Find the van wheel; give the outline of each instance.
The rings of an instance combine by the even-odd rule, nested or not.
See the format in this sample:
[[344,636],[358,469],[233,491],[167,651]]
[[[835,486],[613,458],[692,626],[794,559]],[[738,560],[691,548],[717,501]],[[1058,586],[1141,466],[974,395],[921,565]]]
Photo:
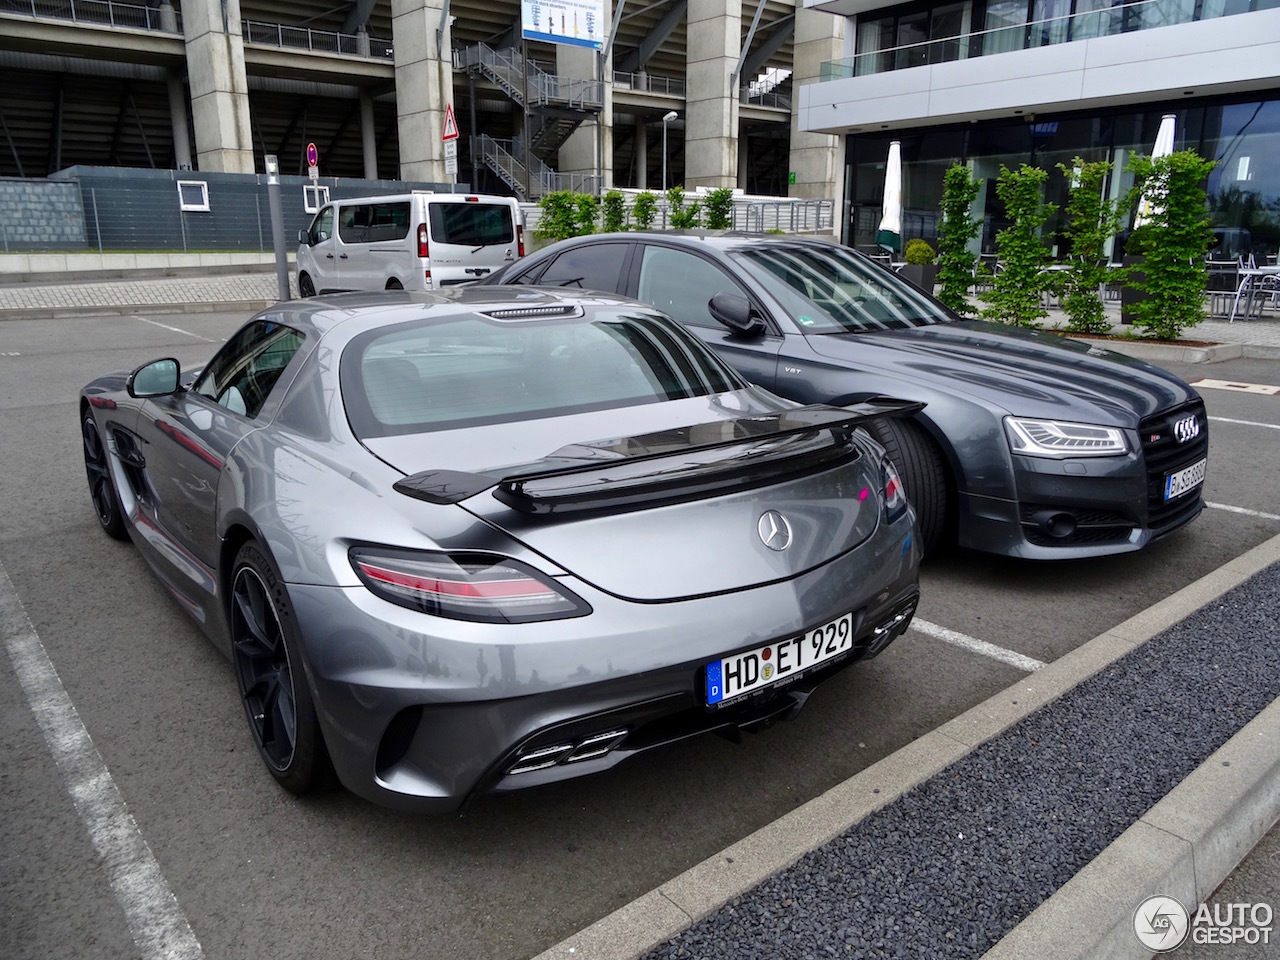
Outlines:
[[299,275],[298,284],[300,297],[309,298],[315,296],[316,291],[313,283],[308,274],[304,273]]
[[385,289],[388,290],[401,290],[404,288],[399,280],[392,278],[387,281]]

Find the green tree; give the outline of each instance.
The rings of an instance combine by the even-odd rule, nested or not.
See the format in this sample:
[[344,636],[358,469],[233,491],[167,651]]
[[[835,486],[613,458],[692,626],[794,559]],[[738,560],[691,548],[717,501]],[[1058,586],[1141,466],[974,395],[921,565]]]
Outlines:
[[728,229],[732,227],[733,193],[732,188],[722,188],[709,192],[706,201],[706,227],[710,229]]
[[1204,320],[1207,273],[1205,254],[1213,240],[1204,181],[1216,163],[1203,159],[1193,151],[1184,150],[1159,158],[1136,156],[1129,161],[1138,188],[1149,201],[1152,212],[1149,221],[1135,229],[1128,247],[1144,256],[1141,279],[1132,279],[1133,285],[1147,294],[1147,298],[1133,306],[1134,324],[1143,328],[1146,336],[1156,339],[1177,339],[1183,330]]
[[1069,268],[1060,279],[1062,286],[1062,306],[1068,317],[1068,329],[1075,332],[1090,333],[1107,333],[1112,325],[1105,315],[1101,290],[1106,283],[1121,278],[1123,272],[1110,267],[1105,247],[1107,240],[1117,234],[1133,201],[1132,192],[1113,201],[1103,196],[1103,189],[1112,166],[1108,161],[1086,162],[1077,156],[1070,166],[1059,163],[1058,168],[1068,180],[1069,188],[1065,234],[1071,245]]
[[638,230],[648,230],[656,217],[657,209],[657,197],[653,192],[645,190],[637,195],[632,206],[632,217]]
[[696,201],[686,206],[685,201],[685,192],[681,186],[670,187],[666,194],[669,206],[670,225],[672,229],[689,229],[699,227],[700,217],[700,202]]
[[605,232],[619,232],[627,229],[625,196],[618,189],[611,189],[604,195],[602,203],[603,209],[603,228]]
[[1049,252],[1040,230],[1056,209],[1055,205],[1044,203],[1042,193],[1048,174],[1040,168],[1022,164],[1018,170],[1012,170],[1002,165],[996,188],[1011,225],[997,234],[996,243],[1001,269],[995,276],[992,289],[982,297],[988,306],[981,313],[986,318],[1021,327],[1037,327],[1039,320],[1048,315],[1041,298],[1049,283],[1049,276],[1045,271]]
[[982,223],[972,215],[972,207],[982,184],[973,178],[968,168],[962,164],[955,164],[944,173],[943,193],[938,234],[937,271],[938,299],[959,315],[972,315],[975,311],[969,300],[968,291],[973,282],[976,257],[967,247],[977,237]]
[[576,236],[589,235],[596,232],[596,222],[600,205],[600,198],[591,194],[583,194],[579,193],[574,196],[576,208]]
[[577,235],[577,206],[574,194],[570,191],[553,191],[543,196],[538,203],[541,213],[538,223],[534,231],[535,236],[541,241],[554,241],[568,238]]

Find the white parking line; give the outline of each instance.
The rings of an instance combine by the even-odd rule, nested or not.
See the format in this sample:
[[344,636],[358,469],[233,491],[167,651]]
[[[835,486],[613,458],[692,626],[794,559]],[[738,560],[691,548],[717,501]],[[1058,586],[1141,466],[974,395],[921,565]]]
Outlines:
[[1255,394],[1264,395],[1280,395],[1280,386],[1237,382],[1212,379],[1203,379],[1189,385],[1194,387]]
[[1206,419],[1213,421],[1242,425],[1262,427],[1272,429],[1280,429],[1280,425],[1276,424],[1267,423],[1221,417],[1211,416]]
[[1043,662],[949,629],[933,623],[916,618],[911,621],[911,628],[933,638],[999,661],[1027,672],[1034,672],[1045,666]]
[[137,315],[133,315],[133,319],[173,332],[194,338],[207,343],[215,343],[223,341],[204,337],[183,329],[168,325]]
[[1263,519],[1274,520],[1280,520],[1280,515],[1273,514],[1214,502],[1205,501],[1204,505],[1208,507],[1234,513]]
[[142,960],[198,960],[204,954],[177,902],[69,697],[5,570],[0,565],[0,632],[17,676],[87,832],[104,865],[113,892],[123,911]]

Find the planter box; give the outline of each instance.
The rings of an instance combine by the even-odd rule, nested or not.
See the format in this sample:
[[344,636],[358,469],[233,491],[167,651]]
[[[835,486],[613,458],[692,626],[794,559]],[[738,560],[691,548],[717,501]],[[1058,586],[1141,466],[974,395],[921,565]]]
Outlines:
[[1150,297],[1145,291],[1138,289],[1132,285],[1134,281],[1145,282],[1145,275],[1140,268],[1146,258],[1138,255],[1127,255],[1123,257],[1122,263],[1124,267],[1133,268],[1128,278],[1121,287],[1121,323],[1125,325],[1132,325],[1134,321],[1132,307],[1136,304],[1146,300]]
[[906,264],[899,271],[900,275],[909,282],[926,293],[933,294],[938,268],[937,264],[920,265]]

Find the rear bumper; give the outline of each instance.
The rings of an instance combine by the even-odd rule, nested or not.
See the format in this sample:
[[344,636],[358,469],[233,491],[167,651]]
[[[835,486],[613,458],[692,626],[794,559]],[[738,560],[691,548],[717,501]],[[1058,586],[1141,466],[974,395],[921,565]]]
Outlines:
[[[909,513],[850,553],[793,580],[728,594],[671,603],[629,603],[576,582],[568,584],[594,607],[593,615],[576,619],[516,625],[470,624],[427,618],[380,600],[361,588],[290,586],[303,638],[306,664],[327,746],[341,780],[351,791],[381,805],[419,812],[448,812],[485,793],[505,792],[607,769],[638,752],[705,732],[757,727],[795,715],[815,686],[857,660],[876,655],[907,628],[918,597],[916,570],[919,558]],[[720,709],[707,709],[702,692],[707,661],[792,635],[852,610],[857,612],[854,649],[837,660]]]

